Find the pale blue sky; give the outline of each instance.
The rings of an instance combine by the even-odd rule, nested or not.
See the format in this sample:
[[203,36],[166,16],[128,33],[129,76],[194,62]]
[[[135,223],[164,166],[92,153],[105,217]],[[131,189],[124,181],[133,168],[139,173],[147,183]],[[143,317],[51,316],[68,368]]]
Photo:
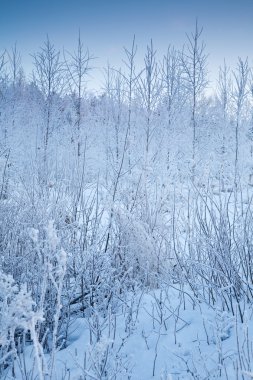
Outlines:
[[114,66],[120,65],[123,57],[123,46],[130,46],[133,35],[135,33],[139,51],[138,60],[141,63],[144,50],[151,37],[160,56],[166,51],[168,44],[174,44],[179,49],[186,40],[185,33],[189,33],[193,30],[196,17],[204,28],[203,34],[209,55],[209,70],[215,73],[225,57],[233,67],[238,56],[244,57],[249,56],[249,61],[253,66],[253,0],[179,0],[175,1],[167,0],[131,0],[125,1],[117,0],[0,0],[0,50],[11,48],[16,41],[19,49],[22,53],[24,66],[27,71],[31,70],[31,59],[30,54],[35,52],[43,42],[47,33],[55,46],[61,49],[65,46],[69,50],[75,47],[79,27],[84,44],[88,46],[90,51],[97,57],[96,66],[105,66],[108,60]]

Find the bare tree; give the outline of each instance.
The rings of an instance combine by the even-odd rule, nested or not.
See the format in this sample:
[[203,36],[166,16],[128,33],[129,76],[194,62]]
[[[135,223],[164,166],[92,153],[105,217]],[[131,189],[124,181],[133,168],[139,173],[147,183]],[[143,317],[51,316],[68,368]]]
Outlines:
[[8,52],[9,64],[9,69],[10,77],[12,84],[12,127],[14,127],[15,123],[15,115],[17,98],[19,90],[21,86],[22,81],[24,77],[21,61],[21,55],[17,48],[16,42],[14,46],[11,51],[12,52]]
[[23,76],[23,73],[21,61],[21,55],[17,48],[17,44],[15,42],[14,46],[10,52],[8,52],[10,76],[13,84],[15,85],[20,81]]
[[108,66],[105,70],[105,83],[104,88],[108,101],[107,105],[109,116],[108,114],[108,119],[112,116],[112,122],[114,127],[115,151],[115,156],[116,166],[119,162],[120,152],[120,129],[122,124],[123,112],[123,106],[125,99],[125,82],[121,70],[116,70],[112,68],[108,65]]
[[228,111],[229,107],[229,102],[231,93],[231,89],[232,83],[230,75],[230,69],[227,65],[225,59],[222,67],[221,65],[219,69],[218,91],[218,97],[222,110],[223,116],[223,120],[226,120],[227,118]]
[[[4,52],[0,54],[0,98],[1,100],[4,98],[3,89],[2,89],[4,81],[5,81],[6,77],[5,71],[6,59],[6,53],[4,50]],[[7,128],[5,123],[4,130],[4,142],[6,146],[7,140]],[[0,119],[2,114],[1,111],[0,109],[0,111]]]
[[116,198],[120,181],[123,175],[125,174],[123,170],[127,153],[128,155],[128,170],[131,171],[131,137],[132,109],[133,95],[136,88],[138,77],[135,71],[135,58],[137,50],[137,47],[135,43],[135,36],[134,36],[132,44],[131,50],[124,49],[126,55],[126,59],[127,60],[123,61],[127,69],[127,73],[125,74],[120,71],[117,72],[124,78],[125,85],[126,99],[128,112],[127,121],[127,126],[124,138],[122,151],[118,166],[115,171],[115,177],[113,182],[112,199],[111,207],[108,226],[108,230],[106,238],[105,249],[105,253],[108,249],[111,235],[111,231],[113,223],[114,213],[114,205]]
[[83,121],[82,105],[82,101],[87,82],[87,76],[91,69],[91,62],[94,57],[90,54],[88,49],[84,47],[79,31],[77,47],[76,51],[72,54],[68,52],[69,60],[67,59],[66,54],[64,54],[65,62],[68,74],[68,83],[70,91],[73,97],[76,116],[74,136],[75,136],[73,140],[77,142],[77,153],[78,159],[81,155],[81,147],[82,145],[80,131]]
[[6,53],[4,50],[4,52],[0,54],[0,79],[2,80],[4,75],[4,71],[3,73],[4,69],[3,71],[5,64],[6,66]]
[[149,46],[147,46],[147,50],[144,59],[144,65],[143,75],[139,76],[138,81],[138,90],[141,98],[142,104],[146,114],[145,121],[145,168],[147,164],[151,140],[153,136],[154,132],[154,126],[152,126],[152,115],[156,107],[161,94],[161,81],[159,77],[159,72],[158,65],[156,59],[156,52],[154,49],[152,39]]
[[[166,106],[168,114],[168,127],[170,128],[173,118],[175,111],[174,107],[177,106],[177,110],[178,108],[181,96],[183,99],[182,89],[182,67],[180,59],[180,53],[173,47],[169,46],[166,55],[164,55],[162,65],[162,80],[163,88],[165,92],[165,98]],[[182,99],[181,102],[184,100]]]
[[234,102],[236,119],[235,124],[235,162],[234,166],[235,170],[235,178],[234,176],[235,183],[236,188],[238,184],[238,170],[239,148],[239,130],[241,119],[243,108],[244,105],[250,90],[248,86],[249,77],[250,73],[250,70],[247,57],[244,62],[240,57],[238,58],[237,69],[233,73],[235,83],[232,96]]
[[126,141],[128,153],[128,161],[129,171],[131,168],[131,134],[132,112],[132,106],[134,91],[136,87],[138,76],[136,73],[135,63],[135,59],[137,51],[137,47],[135,41],[135,35],[134,35],[131,48],[130,50],[124,48],[126,60],[122,60],[126,67],[127,71],[126,75],[122,73],[122,74],[126,82],[126,86],[127,100],[128,107],[127,130],[127,139]]
[[183,52],[181,61],[184,74],[185,87],[189,93],[191,101],[191,119],[193,135],[192,146],[192,158],[193,162],[192,167],[192,175],[193,181],[195,176],[195,162],[196,154],[197,136],[196,132],[197,126],[196,111],[197,113],[198,102],[204,91],[208,83],[207,76],[207,54],[205,53],[206,47],[205,43],[201,41],[202,31],[203,33],[203,27],[199,28],[198,22],[196,19],[195,31],[189,35],[187,33],[187,38],[188,42]]
[[221,153],[222,157],[221,172],[221,186],[223,192],[225,190],[224,175],[224,167],[226,148],[226,144],[225,142],[226,138],[225,134],[227,133],[228,117],[229,107],[231,102],[232,84],[230,73],[230,69],[227,65],[225,59],[223,65],[224,66],[220,66],[219,71],[219,77],[217,91],[218,100],[221,108],[222,115],[221,128],[223,132],[222,135],[222,142]]
[[45,120],[44,143],[44,163],[46,162],[49,137],[52,131],[52,127],[51,123],[53,110],[54,96],[62,91],[63,84],[62,75],[62,64],[60,60],[60,51],[58,51],[50,41],[48,35],[47,38],[43,45],[38,52],[33,55],[35,70],[33,73],[34,80],[44,97],[45,103]]
[[180,53],[173,47],[169,46],[166,54],[163,58],[162,66],[161,70],[162,78],[162,84],[165,100],[165,104],[167,112],[168,121],[166,130],[167,150],[167,168],[169,168],[170,159],[169,144],[169,135],[171,131],[172,124],[175,118],[175,116],[179,114],[182,107],[185,99],[185,95],[183,90],[182,81],[182,67],[180,57]]
[[[250,156],[252,160],[253,154],[253,115],[252,113],[251,120],[251,124],[248,133],[248,137],[251,142],[250,147]],[[253,72],[251,68],[250,73],[250,80],[249,78],[250,84],[250,89],[251,107],[251,113],[252,111],[253,90]],[[249,184],[252,185],[253,173],[253,165],[251,165],[251,168],[249,176]]]

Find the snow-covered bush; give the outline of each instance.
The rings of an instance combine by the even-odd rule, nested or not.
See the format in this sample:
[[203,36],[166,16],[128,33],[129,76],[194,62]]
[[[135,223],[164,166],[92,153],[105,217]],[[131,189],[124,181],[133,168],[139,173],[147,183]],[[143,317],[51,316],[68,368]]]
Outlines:
[[0,268],[0,376],[3,369],[17,354],[17,346],[20,344],[19,339],[20,335],[24,340],[27,333],[34,333],[34,328],[38,323],[43,321],[42,313],[35,311],[35,304],[29,292],[27,292],[27,287],[24,283],[20,287],[16,284],[11,275],[5,275]]

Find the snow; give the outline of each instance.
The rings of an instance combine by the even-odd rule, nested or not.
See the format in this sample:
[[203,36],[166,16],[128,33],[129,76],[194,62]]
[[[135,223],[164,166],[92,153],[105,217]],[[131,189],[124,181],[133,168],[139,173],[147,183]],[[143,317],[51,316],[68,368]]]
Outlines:
[[[182,303],[182,293],[178,290],[157,290],[147,294],[133,294],[134,300],[129,300],[127,307],[108,317],[111,321],[100,318],[98,323],[101,329],[101,336],[97,343],[96,334],[92,332],[93,318],[77,318],[71,322],[67,347],[57,352],[53,378],[57,380],[66,377],[73,380],[82,379],[86,377],[90,379],[109,378],[141,380],[164,379],[181,379],[198,378],[205,379],[228,378],[232,380],[237,378],[234,365],[238,355],[237,344],[242,345],[246,328],[248,336],[252,337],[253,327],[250,320],[243,325],[228,313],[220,310],[211,308],[207,305],[202,303],[196,304],[194,309],[191,300],[186,300],[185,308]],[[26,367],[28,372],[33,369],[33,354],[32,349],[26,348]],[[16,379],[23,379],[17,370]],[[103,376],[99,374],[103,366],[105,367]]]

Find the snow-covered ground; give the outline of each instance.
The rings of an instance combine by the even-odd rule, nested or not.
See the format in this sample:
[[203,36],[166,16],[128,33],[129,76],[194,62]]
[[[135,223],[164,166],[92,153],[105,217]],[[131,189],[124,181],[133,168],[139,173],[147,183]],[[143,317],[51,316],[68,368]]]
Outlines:
[[[253,369],[252,356],[252,342],[253,327],[250,309],[246,311],[245,323],[241,325],[237,310],[235,316],[218,308],[213,308],[201,302],[194,302],[189,296],[189,289],[179,289],[178,284],[174,284],[173,288],[158,289],[149,293],[129,294],[130,300],[115,313],[109,313],[106,319],[97,314],[89,318],[72,318],[66,347],[57,352],[53,376],[54,380],[69,379],[75,380],[88,379],[122,379],[145,380],[159,379],[163,380],[190,379],[243,379],[243,372],[238,369],[238,361],[242,361],[245,365],[245,378],[250,378],[246,373]],[[26,378],[36,377],[36,363],[33,346],[26,348],[23,357],[15,366],[15,379],[23,379],[19,366],[26,371]],[[45,356],[50,365],[50,356]],[[12,379],[10,374],[5,378]]]

